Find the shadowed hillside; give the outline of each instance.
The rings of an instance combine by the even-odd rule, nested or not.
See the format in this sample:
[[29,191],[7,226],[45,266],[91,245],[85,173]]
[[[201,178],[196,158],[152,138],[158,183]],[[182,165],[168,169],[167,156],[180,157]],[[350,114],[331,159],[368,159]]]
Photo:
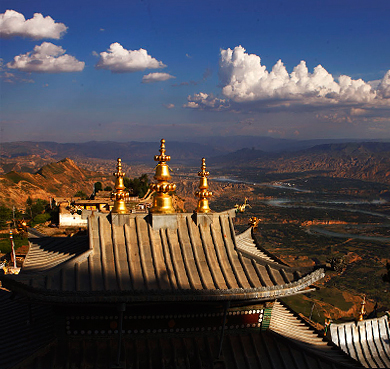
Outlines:
[[29,173],[12,171],[0,177],[2,191],[0,193],[0,204],[13,205],[18,205],[25,204],[28,197],[35,199],[39,198],[46,199],[50,196],[73,196],[79,189],[88,194],[92,193],[93,189],[93,184],[97,181],[108,183],[112,183],[112,178],[107,177],[99,173],[93,172],[79,168],[71,159],[66,158],[60,161],[43,166],[39,171],[33,174]]

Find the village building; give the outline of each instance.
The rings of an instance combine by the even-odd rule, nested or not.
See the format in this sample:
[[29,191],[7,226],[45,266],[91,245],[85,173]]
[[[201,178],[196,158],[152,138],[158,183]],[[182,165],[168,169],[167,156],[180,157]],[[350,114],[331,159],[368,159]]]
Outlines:
[[[59,227],[87,227],[88,224],[86,216],[82,216],[82,212],[85,210],[92,212],[97,212],[108,213],[113,209],[114,205],[113,193],[110,191],[99,191],[93,195],[90,199],[70,198],[72,199],[64,198],[54,198],[54,204],[59,207]],[[132,213],[145,213],[151,206],[151,195],[149,191],[142,199],[137,196],[132,196],[127,192],[123,190],[125,194],[123,198],[126,204],[126,208]]]
[[[110,212],[83,210],[88,226],[88,236],[60,239],[46,237],[33,239],[23,267],[19,275],[2,275],[1,280],[8,292],[3,290],[0,296],[8,315],[17,314],[21,330],[19,335],[13,329],[0,356],[5,368],[254,368],[317,369],[362,368],[362,364],[331,342],[326,341],[278,299],[311,291],[313,284],[325,276],[324,268],[291,268],[257,244],[252,227],[237,236],[233,224],[236,208],[217,213],[208,205],[212,194],[209,190],[205,159],[201,162],[199,189],[195,192],[199,202],[193,213],[178,213],[174,210],[171,193],[175,190],[168,166],[171,157],[166,154],[165,141],[161,140],[160,154],[153,158],[157,161],[155,181],[150,187],[154,194],[152,205],[147,213],[131,213],[127,207],[121,163],[118,159],[113,207]],[[31,342],[24,351],[26,342]]]

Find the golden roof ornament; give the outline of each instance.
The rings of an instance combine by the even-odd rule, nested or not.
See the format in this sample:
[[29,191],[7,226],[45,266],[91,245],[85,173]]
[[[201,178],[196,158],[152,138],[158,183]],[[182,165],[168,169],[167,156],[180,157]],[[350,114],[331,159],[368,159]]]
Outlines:
[[251,207],[247,202],[248,198],[246,197],[245,196],[245,200],[243,204],[235,204],[236,212],[237,214],[238,212],[243,213],[245,211],[246,207],[252,208]]
[[249,223],[248,224],[255,229],[258,227],[258,223],[259,223],[261,219],[258,219],[258,218],[254,216],[249,219]]
[[366,297],[364,294],[363,299],[361,303],[361,307],[358,319],[358,321],[363,321],[364,319],[364,315],[366,315],[365,304],[366,306]]
[[124,178],[125,174],[122,170],[122,165],[121,160],[119,157],[117,160],[117,171],[112,174],[116,177],[115,186],[115,191],[113,192],[114,204],[112,211],[112,213],[114,213],[123,214],[128,213],[127,208],[125,203],[126,191],[125,193]]
[[166,150],[165,147],[165,140],[161,139],[160,151],[160,155],[155,155],[153,160],[158,161],[154,178],[158,181],[150,185],[150,189],[156,192],[151,209],[150,208],[151,213],[155,213],[170,214],[175,212],[172,201],[172,196],[168,193],[176,190],[176,185],[168,182],[171,178],[169,167],[166,162],[170,161],[171,157],[169,155],[165,155]]
[[211,211],[209,207],[208,198],[212,196],[212,192],[208,190],[208,186],[207,177],[209,176],[209,172],[207,171],[206,170],[205,158],[202,158],[202,162],[201,171],[198,172],[198,176],[201,176],[200,181],[199,188],[200,189],[195,192],[195,196],[200,198],[199,199],[198,204],[196,210],[195,208],[195,212],[200,213],[207,213]]

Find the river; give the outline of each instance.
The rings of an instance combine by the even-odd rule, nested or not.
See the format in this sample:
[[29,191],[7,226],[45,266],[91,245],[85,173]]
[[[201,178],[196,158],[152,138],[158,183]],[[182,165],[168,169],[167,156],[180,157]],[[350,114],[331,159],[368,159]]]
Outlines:
[[[382,213],[358,209],[341,208],[337,207],[316,205],[305,205],[305,203],[312,203],[313,199],[307,199],[307,201],[300,199],[300,204],[298,204],[294,201],[284,198],[278,198],[261,201],[268,205],[277,207],[294,208],[300,208],[298,207],[343,211],[359,213],[381,217],[386,220],[390,220],[390,216]],[[319,226],[310,226],[307,230],[308,233],[313,234],[320,234],[329,237],[347,238],[360,239],[368,241],[385,242],[390,242],[390,237],[368,236],[354,234],[334,232]],[[315,201],[318,203],[340,205],[382,205],[387,203],[387,201],[383,199],[367,200],[356,200],[336,199],[338,200],[320,201]],[[302,192],[311,193],[311,191],[290,186],[285,186],[272,183],[256,183],[243,181],[226,177],[220,177],[213,180],[224,182],[241,183],[257,186],[264,186]]]

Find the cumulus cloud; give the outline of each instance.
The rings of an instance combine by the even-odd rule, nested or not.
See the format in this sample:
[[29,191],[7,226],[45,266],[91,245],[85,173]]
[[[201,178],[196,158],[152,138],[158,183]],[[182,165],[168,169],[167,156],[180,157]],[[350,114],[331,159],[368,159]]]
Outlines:
[[172,103],[168,103],[170,104],[163,104],[164,107],[168,109],[172,109],[176,106]]
[[114,73],[121,73],[142,71],[146,69],[157,69],[167,67],[162,62],[150,56],[146,50],[141,48],[138,50],[126,50],[122,45],[117,42],[111,44],[107,52],[101,52],[99,61],[96,65],[96,69],[107,69]]
[[[331,74],[320,65],[315,67],[313,73],[310,73],[306,65],[305,61],[301,61],[293,70],[291,74],[287,72],[286,68],[281,60],[277,61],[270,72],[261,63],[260,57],[254,54],[248,54],[242,46],[238,46],[233,49],[221,50],[220,65],[220,75],[223,85],[222,94],[236,102],[241,102],[273,99],[300,100],[304,103],[336,103],[340,102],[361,103],[368,103],[379,97],[378,93],[367,83],[360,79],[354,80],[349,76],[341,75],[336,82]],[[382,90],[388,91],[385,85]]]
[[142,81],[142,83],[150,83],[164,81],[174,78],[176,78],[175,77],[167,73],[150,73],[148,74],[143,76]]
[[188,103],[183,105],[183,107],[188,108],[206,110],[214,110],[219,111],[227,109],[229,107],[229,103],[224,99],[220,99],[215,97],[211,94],[203,93],[201,92],[192,96],[187,97]]
[[6,10],[4,14],[0,14],[0,36],[4,38],[18,36],[31,38],[37,40],[47,38],[58,39],[66,32],[67,28],[63,23],[57,23],[49,16],[44,17],[41,13],[35,13],[33,18],[26,20],[24,15],[13,10]]
[[390,98],[390,70],[389,70],[381,81],[378,86],[378,93],[384,98]]
[[27,72],[59,73],[64,72],[76,72],[84,70],[85,63],[78,60],[74,57],[64,53],[67,51],[60,47],[48,42],[44,42],[40,45],[35,46],[32,52],[15,56],[12,62],[7,63],[7,68],[15,69]]
[[[270,71],[261,63],[261,58],[254,54],[248,54],[242,46],[238,46],[233,49],[220,50],[219,75],[222,88],[222,94],[228,99],[222,104],[226,107],[230,103],[231,107],[238,108],[245,103],[251,103],[252,107],[260,108],[279,107],[285,109],[290,109],[302,106],[313,108],[328,106],[343,106],[386,107],[390,106],[390,69],[381,81],[366,82],[361,79],[355,80],[343,74],[336,79],[321,65],[316,66],[310,74],[305,61],[301,61],[289,74],[281,59],[277,61]],[[207,104],[202,96],[207,94],[201,93],[188,97],[188,103],[184,106],[195,108],[204,108]]]

